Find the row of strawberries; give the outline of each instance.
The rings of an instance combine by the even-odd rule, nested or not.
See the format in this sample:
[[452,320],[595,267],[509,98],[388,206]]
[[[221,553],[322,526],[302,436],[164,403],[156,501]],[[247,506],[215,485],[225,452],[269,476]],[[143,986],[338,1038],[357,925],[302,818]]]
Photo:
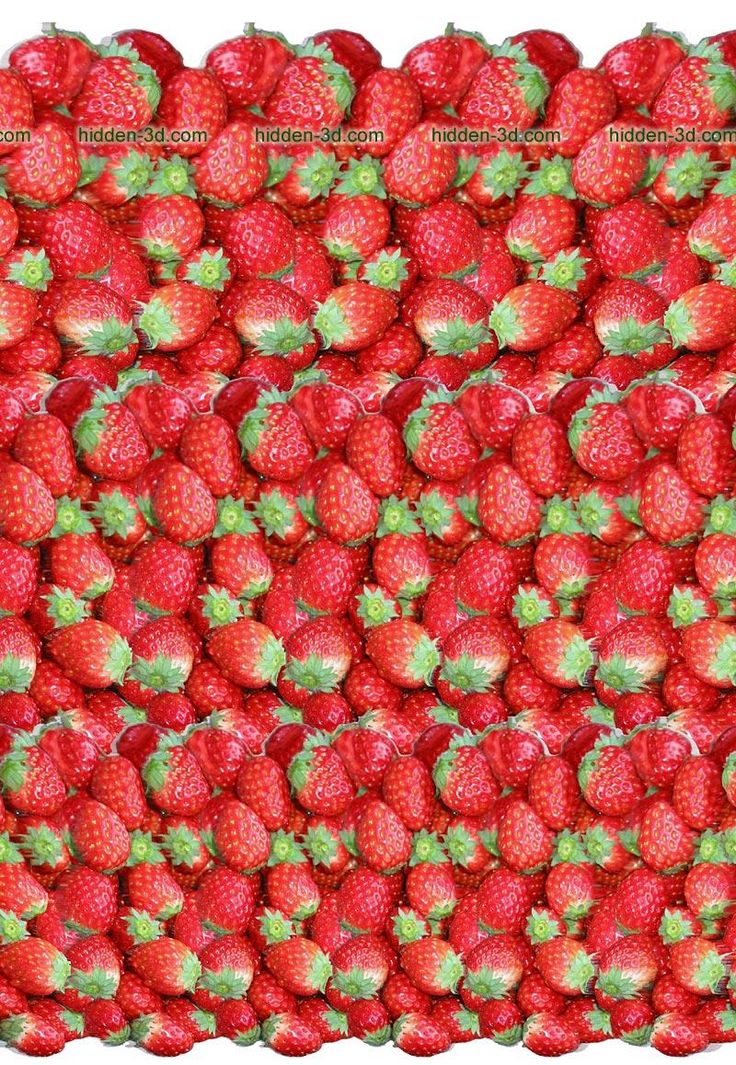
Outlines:
[[[347,389],[317,380],[283,394],[250,377],[229,381],[203,410],[172,386],[138,376],[117,393],[77,377],[57,382],[33,411],[11,389],[0,390],[3,411],[0,472],[0,722],[29,730],[56,710],[112,714],[109,696],[145,710],[166,727],[183,727],[216,710],[240,714],[257,690],[303,712],[308,723],[329,731],[368,712],[410,720],[415,732],[442,714],[478,731],[521,711],[544,734],[562,712],[586,716],[605,713],[624,731],[670,713],[706,747],[734,718],[734,600],[736,596],[736,506],[731,496],[736,457],[732,441],[736,388],[707,409],[696,393],[669,382],[642,381],[620,394],[593,377],[567,382],[540,414],[523,392],[498,381],[473,381],[454,394],[421,378],[398,383],[372,413]],[[126,716],[118,711],[108,729],[117,733]]]
[[663,725],[644,727],[626,739],[595,724],[567,731],[552,752],[532,730],[512,725],[493,726],[479,737],[449,724],[435,724],[401,747],[386,732],[361,724],[326,735],[299,723],[281,725],[259,746],[212,719],[177,734],[146,722],[127,727],[107,751],[57,717],[35,734],[1,733],[6,804],[0,866],[0,1033],[9,1044],[32,1055],[52,1054],[82,1034],[118,1045],[131,1040],[154,1053],[173,1056],[217,1035],[248,1046],[259,1038],[281,1054],[302,1055],[347,1036],[425,1056],[480,1036],[554,1056],[612,1037],[679,1056],[736,1037],[736,984],[729,965],[736,935],[736,729],[726,733],[704,754],[686,733]]
[[[204,401],[226,377],[250,375],[287,390],[308,366],[369,399],[383,395],[398,377],[423,376],[454,390],[473,372],[491,366],[508,383],[542,397],[559,388],[566,374],[593,374],[622,389],[646,372],[667,366],[681,384],[717,391],[733,367],[736,320],[733,148],[727,136],[736,98],[736,37],[729,31],[692,48],[675,35],[654,31],[614,47],[595,69],[583,68],[573,44],[549,30],[523,33],[495,49],[476,36],[453,30],[410,51],[400,69],[384,68],[374,46],[349,30],[319,34],[304,48],[291,49],[279,36],[252,30],[211,50],[202,68],[189,68],[169,42],[144,30],[118,34],[103,48],[53,28],[46,35],[18,45],[0,76],[3,175],[8,197],[0,203],[0,373],[31,392],[48,386],[48,376],[83,376],[111,388],[131,365],[148,369]],[[269,143],[266,134],[290,131],[317,138],[307,143]],[[494,135],[490,142],[452,143],[467,130]],[[665,145],[625,137],[660,131],[671,137]],[[89,142],[94,130],[118,134],[124,141]],[[539,139],[519,145],[508,137],[532,130]]]

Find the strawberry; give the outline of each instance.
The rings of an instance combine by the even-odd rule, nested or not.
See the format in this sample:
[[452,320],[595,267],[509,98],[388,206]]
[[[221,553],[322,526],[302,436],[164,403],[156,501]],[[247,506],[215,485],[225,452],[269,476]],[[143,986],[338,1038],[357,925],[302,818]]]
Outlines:
[[130,841],[126,827],[116,813],[95,800],[89,800],[76,809],[69,822],[69,830],[72,848],[75,853],[88,867],[102,871],[114,869],[125,864],[130,852]]
[[322,1045],[322,1039],[316,1026],[295,1012],[277,1012],[268,1014],[261,1027],[261,1033],[265,1044],[275,1051],[292,1056],[301,1056],[318,1051]]
[[378,507],[372,492],[356,472],[346,464],[336,464],[327,472],[318,490],[315,503],[316,516],[327,534],[340,543],[346,544],[364,539],[375,529],[378,521]]
[[664,1053],[672,1055],[681,1055],[699,1052],[708,1046],[708,1035],[706,1029],[697,1019],[679,1011],[664,1012],[655,1020],[651,1031],[650,1044],[656,1049]]
[[184,613],[192,597],[197,579],[196,563],[190,549],[159,537],[143,544],[129,568],[130,590],[137,606],[152,616]]
[[672,69],[653,102],[652,117],[662,127],[669,129],[682,122],[684,114],[697,129],[710,128],[717,129],[725,124],[734,90],[732,69],[724,61],[722,52],[718,45],[703,42],[688,57],[684,58]]
[[497,845],[504,863],[516,872],[529,871],[545,863],[551,858],[551,833],[534,811],[524,800],[518,799],[511,802],[502,816],[499,828]]
[[240,338],[253,346],[256,350],[265,354],[286,356],[295,368],[302,368],[316,352],[313,336],[308,326],[309,310],[307,304],[296,292],[292,292],[284,283],[263,279],[239,284],[233,289],[230,298],[237,298],[233,319],[233,324]]
[[709,684],[719,688],[731,686],[731,679],[733,672],[731,657],[734,638],[730,625],[725,621],[713,619],[703,619],[684,629],[682,635],[683,656],[687,664],[697,677]]
[[175,996],[193,990],[201,974],[201,965],[196,955],[180,941],[173,938],[161,937],[150,942],[142,943],[132,949],[128,955],[132,970],[153,990],[160,994]]
[[449,145],[435,140],[432,135],[432,127],[425,123],[418,123],[401,137],[386,157],[384,165],[384,179],[387,192],[399,201],[415,207],[425,207],[438,202],[449,190],[456,176],[458,165],[456,151]]
[[661,31],[648,25],[639,37],[628,40],[616,45],[605,54],[599,64],[614,88],[620,104],[627,107],[650,106],[669,74],[684,57],[683,44],[676,35]]
[[[483,251],[482,230],[470,209],[451,200],[446,199],[419,210],[413,220],[407,241],[408,249],[423,278],[452,278],[458,280],[473,272],[480,263]],[[442,232],[442,240],[437,238]]]
[[664,324],[677,347],[685,346],[694,351],[704,351],[725,346],[736,337],[732,324],[736,296],[731,288],[712,280],[689,289],[670,305],[665,315]]
[[449,105],[456,106],[465,94],[474,75],[487,57],[488,51],[486,44],[474,35],[455,30],[451,24],[444,35],[418,44],[407,53],[402,62],[402,67],[418,86],[425,106],[439,108]]
[[3,912],[21,919],[30,919],[44,912],[48,905],[48,895],[46,891],[27,868],[18,860],[19,854],[15,849],[4,854],[4,859],[0,865],[0,898]]
[[59,630],[51,641],[50,650],[54,659],[73,680],[88,687],[99,688],[121,681],[132,661],[132,655],[128,643],[109,624],[93,619],[84,619],[78,623]]
[[65,1046],[66,1038],[63,1028],[59,1023],[30,1011],[21,1012],[10,1015],[0,1023],[0,1034],[6,1043],[23,1053],[41,1056],[53,1055],[60,1052]]
[[644,794],[643,785],[637,773],[631,756],[625,747],[612,738],[603,742],[585,755],[579,766],[578,777],[583,795],[587,802],[603,814],[616,817],[629,813]]
[[160,99],[160,86],[154,72],[145,62],[141,62],[135,49],[125,43],[113,43],[100,52],[100,57],[93,62],[85,77],[79,94],[75,99],[73,112],[75,120],[81,125],[90,125],[94,122],[102,126],[122,123],[125,129],[137,130],[146,125],[151,119]]
[[326,299],[320,304],[314,317],[314,327],[322,338],[323,344],[336,351],[347,352],[358,350],[378,341],[396,316],[396,305],[393,296],[388,292],[360,282],[348,282],[338,288],[332,290]]
[[533,262],[552,258],[573,242],[577,226],[577,214],[575,208],[564,195],[541,195],[529,185],[525,195],[517,200],[514,213],[505,228],[505,239],[511,253],[516,257]]
[[472,436],[461,412],[454,407],[446,390],[441,388],[426,393],[418,407],[409,415],[404,430],[404,438],[413,460],[419,469],[431,476],[445,480],[456,481],[468,473],[479,455],[478,445]]
[[420,625],[408,619],[395,619],[370,631],[366,647],[367,653],[382,675],[392,683],[409,688],[418,688],[428,684],[439,662],[439,654],[434,642]]
[[459,282],[435,280],[423,289],[418,301],[414,318],[414,327],[421,339],[434,351],[442,355],[454,355],[470,366],[487,364],[495,353],[491,336],[484,322],[488,312],[485,301]]
[[145,761],[140,772],[150,801],[159,808],[168,812],[189,816],[200,813],[210,796],[210,789],[196,759],[187,748],[183,746],[176,734],[160,737],[153,752]]
[[205,58],[205,66],[214,73],[225,91],[229,102],[232,106],[248,107],[253,104],[262,104],[271,94],[290,56],[289,46],[279,34],[256,30],[252,24],[248,24],[242,36],[227,40],[210,50]]
[[548,941],[540,944],[536,952],[536,961],[541,975],[548,987],[560,994],[567,996],[587,994],[591,988],[596,974],[594,960],[583,945],[567,936],[558,936]]
[[459,107],[460,117],[470,125],[498,125],[507,123],[516,128],[525,129],[532,125],[547,96],[548,86],[540,69],[530,62],[524,47],[509,41],[494,50],[475,75]]
[[295,227],[284,212],[274,205],[260,199],[231,211],[226,211],[226,225],[218,238],[236,267],[238,276],[245,280],[261,278],[281,279],[288,274],[294,264],[297,244]]
[[89,41],[81,34],[67,32],[52,26],[40,37],[35,37],[20,44],[11,52],[10,66],[20,72],[29,88],[35,103],[42,105],[66,104],[79,92],[85,75],[96,53]]
[[96,393],[90,406],[82,413],[73,428],[74,438],[80,457],[90,472],[102,477],[112,477],[124,480],[131,480],[141,473],[149,457],[149,449],[141,431],[132,413],[120,402],[116,393],[105,388]]
[[295,936],[269,948],[266,955],[266,965],[282,986],[287,990],[302,996],[310,996],[324,990],[332,972],[332,966],[328,958],[315,943],[301,936]]
[[335,816],[343,813],[354,797],[355,789],[337,752],[331,747],[321,742],[318,734],[307,739],[302,748],[290,761],[287,771],[288,779],[301,805],[314,812],[328,816]]
[[[81,172],[76,145],[70,134],[58,123],[52,120],[40,121],[31,131],[30,139],[21,143],[4,158],[6,186],[9,192],[16,197],[22,197],[32,203],[47,205],[59,204],[72,194],[81,176]],[[48,173],[40,178],[38,167],[40,161],[49,167]]]
[[427,1056],[443,1052],[449,1048],[451,1044],[450,1036],[445,1025],[424,1013],[408,1011],[401,1014],[394,1023],[392,1033],[394,1044],[400,1049],[411,1054],[421,1056]]
[[564,74],[555,84],[546,105],[545,121],[542,128],[559,131],[555,143],[555,151],[565,158],[572,158],[578,153],[590,136],[613,119],[617,108],[616,99],[613,87],[605,75],[596,70],[581,68],[575,68]]
[[285,654],[281,644],[266,626],[247,617],[218,628],[213,632],[208,647],[209,653],[228,679],[251,687],[260,688],[275,680],[285,661]]
[[559,339],[577,316],[578,310],[576,302],[570,294],[546,285],[542,282],[531,281],[513,288],[493,307],[489,319],[489,325],[498,338],[499,346],[522,352],[532,351],[552,343]]
[[414,985],[426,994],[441,996],[453,993],[463,975],[463,963],[449,943],[436,936],[429,935],[405,945],[402,949],[400,957],[401,966]]
[[525,647],[526,653],[537,672],[548,682],[564,687],[574,687],[585,682],[593,665],[594,659],[592,650],[578,628],[573,623],[560,619],[550,619],[529,629],[525,636]]
[[[223,87],[210,71],[183,67],[162,82],[162,91],[157,113],[159,119],[168,130],[200,130],[206,134],[207,143],[211,142],[225,124],[227,113],[227,98]],[[199,154],[199,144],[177,143],[177,150],[182,157]]]
[[213,294],[202,287],[185,282],[174,281],[159,290],[142,308],[139,316],[139,326],[151,348],[166,352],[177,351],[201,340],[215,319],[216,306]]
[[12,985],[24,994],[40,996],[47,996],[63,989],[71,972],[71,964],[63,954],[49,942],[42,938],[29,938],[0,947],[0,973],[10,981]]
[[217,816],[213,836],[213,843],[221,860],[230,867],[240,872],[248,872],[264,864],[268,858],[270,847],[269,837],[263,824],[248,806],[232,798],[222,805]]
[[669,232],[659,209],[653,205],[645,205],[642,200],[630,199],[601,213],[596,220],[592,235],[592,249],[605,275],[610,278],[625,277],[640,280],[658,272],[665,261],[670,241]]
[[164,470],[155,487],[151,501],[154,521],[167,538],[176,543],[195,543],[204,539],[213,532],[216,522],[216,506],[208,487],[198,474],[183,464],[172,463]]
[[[326,45],[308,41],[306,45],[299,49],[286,65],[264,109],[268,122],[277,126],[298,126],[305,129],[319,130],[324,127],[332,128],[340,124],[350,104],[354,91],[353,85],[346,69],[335,61],[330,50]],[[299,109],[295,109],[295,99],[300,101]]]
[[583,145],[573,161],[571,177],[576,194],[595,206],[613,206],[627,200],[645,178],[647,170],[647,154],[641,145],[620,143],[615,140],[616,126],[610,126],[595,132]]
[[362,859],[369,867],[381,872],[390,872],[406,864],[411,852],[411,837],[398,816],[392,809],[380,800],[374,800],[364,808],[355,832],[355,844]]
[[141,201],[136,220],[135,236],[149,258],[165,264],[173,260],[184,259],[200,245],[204,231],[204,216],[195,201],[189,196],[178,194],[155,196],[145,196]]
[[239,425],[238,436],[243,450],[251,465],[262,475],[288,481],[294,480],[305,472],[314,455],[313,448],[300,419],[281,393],[274,389],[262,392],[253,408],[246,412]]
[[184,1053],[192,1049],[194,1042],[192,1035],[179,1023],[162,1010],[139,1015],[131,1021],[130,1030],[132,1038],[137,1045],[153,1053],[169,1056]]

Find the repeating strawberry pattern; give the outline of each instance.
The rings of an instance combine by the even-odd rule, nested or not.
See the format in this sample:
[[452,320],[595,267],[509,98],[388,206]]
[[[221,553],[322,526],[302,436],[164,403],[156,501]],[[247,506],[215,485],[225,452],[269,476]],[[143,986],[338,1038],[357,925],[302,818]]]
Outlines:
[[349,30],[321,32],[301,46],[250,26],[190,68],[170,41],[145,29],[116,34],[102,45],[54,27],[12,49],[0,81],[0,247],[0,1041],[28,1055],[51,1056],[82,1035],[171,1057],[213,1037],[300,1057],[345,1037],[428,1057],[479,1037],[552,1057],[611,1038],[679,1057],[736,1039],[736,397],[736,30],[692,44],[651,26],[586,68],[574,44],[555,31],[525,31],[498,45],[452,26],[389,68],[371,42]]

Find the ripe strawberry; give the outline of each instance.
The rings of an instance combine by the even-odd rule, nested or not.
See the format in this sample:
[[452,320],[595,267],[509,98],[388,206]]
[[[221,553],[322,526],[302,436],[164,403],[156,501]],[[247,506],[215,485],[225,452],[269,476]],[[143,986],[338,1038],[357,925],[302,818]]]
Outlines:
[[450,188],[457,172],[457,154],[451,146],[433,139],[430,124],[419,123],[403,135],[389,153],[384,162],[384,177],[387,193],[400,201],[416,207],[425,207],[438,202]]
[[733,316],[736,303],[736,293],[729,287],[713,280],[689,289],[670,305],[665,315],[664,324],[677,347],[687,346],[691,351],[705,351],[719,348],[731,343],[736,337],[733,325]]
[[[30,139],[20,143],[13,151],[4,157],[5,172],[4,176],[8,191],[15,197],[22,197],[31,202],[43,205],[56,205],[67,199],[74,191],[81,176],[81,170],[75,141],[62,125],[52,120],[42,120],[31,130]],[[39,159],[49,166],[41,177],[38,167]]]
[[610,126],[596,132],[585,143],[574,159],[571,177],[576,192],[579,196],[595,206],[613,206],[628,199],[645,178],[647,166],[647,154],[641,145],[618,143],[614,139],[616,127]]
[[71,679],[87,687],[102,688],[122,680],[133,658],[128,643],[109,624],[93,619],[86,619],[59,630],[54,636],[49,648],[54,659]]
[[719,128],[725,124],[730,103],[734,92],[731,68],[724,62],[722,50],[717,45],[704,43],[693,54],[683,59],[672,69],[653,102],[652,116],[658,124],[669,129],[681,121],[684,113],[696,128]]
[[575,687],[586,682],[594,662],[593,651],[575,624],[561,619],[550,619],[527,630],[525,637],[525,651],[532,664],[541,677],[551,683],[566,688]]
[[[297,50],[294,56],[286,65],[264,109],[267,120],[273,125],[296,126],[306,129],[318,130],[324,127],[332,128],[340,124],[355,92],[347,70],[333,59],[332,53],[327,46],[310,41],[302,48]],[[299,100],[299,107],[295,108],[295,100]]]
[[559,131],[554,143],[555,151],[565,158],[572,158],[578,153],[590,136],[613,119],[616,112],[616,99],[613,87],[605,75],[596,70],[581,68],[575,68],[564,74],[554,86],[547,102],[544,122],[542,128]]
[[683,46],[676,35],[647,28],[639,37],[628,40],[616,45],[605,54],[599,65],[613,86],[620,104],[627,107],[650,106],[667,77],[684,56]]
[[445,480],[456,481],[469,472],[479,455],[478,445],[470,433],[462,413],[453,406],[446,391],[441,388],[436,391],[428,391],[417,408],[409,415],[404,430],[404,438],[413,460],[420,470],[430,476]]
[[[568,437],[576,461],[593,476],[607,480],[619,480],[635,470],[644,457],[644,450],[624,409],[613,401],[606,393],[593,393],[590,402],[576,412],[570,424]],[[613,441],[615,448],[611,447]]]
[[536,952],[536,962],[543,979],[550,988],[567,997],[589,993],[596,976],[596,967],[592,957],[581,943],[567,936],[558,936],[539,945]]
[[111,870],[124,865],[130,853],[130,841],[126,827],[116,813],[95,800],[88,800],[74,811],[69,822],[69,831],[73,852],[89,867],[100,871]]
[[205,58],[205,66],[214,73],[225,91],[229,102],[232,106],[247,107],[254,104],[261,104],[271,95],[290,56],[289,46],[280,35],[257,30],[249,23],[242,36],[227,40],[210,50]]
[[371,630],[368,636],[366,648],[368,655],[384,677],[392,683],[409,688],[418,688],[428,684],[439,662],[439,655],[434,641],[430,639],[422,627],[409,619],[397,619]]
[[708,1035],[705,1026],[700,1023],[697,1018],[678,1011],[662,1013],[654,1022],[651,1033],[650,1044],[656,1049],[666,1054],[679,1056],[698,1052],[704,1050],[708,1044]]
[[596,220],[592,233],[592,250],[604,273],[609,278],[622,277],[640,280],[660,270],[666,258],[670,240],[669,232],[662,214],[659,209],[638,199],[630,199],[602,212]]
[[100,57],[93,62],[84,78],[80,92],[74,101],[73,112],[75,120],[82,125],[110,126],[116,123],[126,129],[137,130],[149,123],[160,99],[160,88],[158,80],[150,67],[140,60],[136,51],[128,45],[112,43],[100,53]]
[[733,671],[732,655],[734,643],[734,637],[731,625],[724,621],[715,619],[703,619],[682,630],[682,648],[685,661],[695,675],[706,683],[718,688],[730,687],[732,683]]
[[546,346],[558,340],[577,317],[578,309],[576,302],[570,294],[537,281],[529,281],[512,289],[494,306],[489,319],[489,326],[497,336],[500,347],[507,347],[514,351],[527,352]]
[[496,125],[508,123],[519,129],[525,129],[532,125],[547,96],[548,86],[540,69],[530,62],[524,47],[508,41],[493,51],[491,57],[485,61],[473,78],[459,108],[460,117],[471,125],[477,124]]
[[295,936],[268,948],[266,956],[266,965],[282,986],[288,991],[301,996],[310,996],[324,990],[332,973],[332,966],[329,959],[314,942],[301,936]]
[[443,278],[461,279],[475,270],[481,259],[483,251],[482,230],[470,209],[451,200],[446,199],[417,211],[412,223],[407,243],[408,249],[419,270],[421,276],[428,279]]
[[441,996],[453,993],[463,975],[462,961],[447,942],[436,936],[427,936],[409,943],[402,948],[400,959],[402,968],[414,985],[426,994]]
[[66,1043],[66,1035],[60,1023],[31,1011],[15,1012],[0,1022],[0,1035],[8,1045],[23,1053],[36,1056],[45,1056],[57,1054],[63,1049]]
[[408,1053],[417,1056],[428,1056],[443,1052],[451,1046],[451,1040],[447,1027],[432,1017],[420,1012],[404,1012],[395,1020],[392,1031],[392,1036],[395,1046]]
[[85,75],[95,55],[92,45],[81,34],[69,33],[54,27],[42,36],[25,41],[14,48],[10,56],[10,66],[20,72],[29,88],[36,104],[54,106],[58,104],[66,104],[79,92]]
[[202,339],[216,317],[216,304],[213,294],[202,287],[185,282],[174,281],[157,290],[155,295],[142,307],[139,317],[139,325],[146,338],[150,347],[165,352],[178,351]]
[[291,1011],[270,1013],[262,1023],[261,1032],[265,1045],[278,1052],[292,1056],[301,1056],[319,1051],[323,1041],[315,1025],[296,1013]]
[[314,326],[321,336],[324,344],[336,351],[354,352],[378,341],[396,316],[396,305],[392,294],[360,282],[348,282],[338,288],[332,290],[328,298],[321,303],[314,318]]
[[193,1048],[194,1040],[189,1031],[163,1011],[144,1013],[134,1018],[130,1026],[130,1033],[136,1045],[155,1054],[169,1056],[185,1053]]
[[263,687],[274,681],[285,662],[285,654],[281,644],[266,626],[247,618],[243,618],[228,625],[221,626],[214,631],[208,645],[209,653],[228,679],[235,683],[257,688]]
[[530,871],[550,861],[552,851],[552,834],[528,803],[521,799],[516,799],[509,803],[501,817],[498,833],[497,845],[504,863],[517,872]]
[[456,106],[465,94],[475,73],[488,56],[487,46],[473,35],[454,30],[454,26],[450,26],[444,35],[418,44],[409,51],[402,62],[402,67],[419,87],[424,105],[429,108],[448,105]]
[[223,862],[236,871],[245,873],[250,872],[264,864],[268,859],[270,848],[270,840],[265,827],[258,817],[249,807],[235,799],[230,799],[223,803],[218,812],[213,834],[213,843],[219,856]]
[[578,778],[584,799],[601,813],[612,817],[624,815],[630,812],[644,795],[644,787],[637,773],[632,759],[627,749],[614,740],[604,740],[600,745],[587,753],[582,760],[578,772]]
[[0,973],[18,990],[25,994],[39,996],[48,996],[63,989],[71,972],[71,964],[60,950],[44,939],[30,937],[0,947]]

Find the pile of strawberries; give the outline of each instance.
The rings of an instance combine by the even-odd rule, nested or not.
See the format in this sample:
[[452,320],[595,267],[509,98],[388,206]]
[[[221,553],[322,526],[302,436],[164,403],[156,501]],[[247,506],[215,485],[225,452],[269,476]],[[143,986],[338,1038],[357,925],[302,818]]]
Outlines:
[[592,69],[564,36],[535,29],[496,46],[459,29],[414,47],[396,70],[358,33],[324,31],[299,48],[251,26],[190,69],[170,42],[142,29],[118,34],[103,46],[52,27],[14,49],[0,77],[0,1040],[31,1055],[50,1055],[81,1035],[173,1056],[216,1036],[300,1056],[347,1036],[425,1056],[480,1037],[554,1056],[612,1037],[679,1056],[736,1039],[736,514],[736,30],[692,46],[653,27],[614,48]]

